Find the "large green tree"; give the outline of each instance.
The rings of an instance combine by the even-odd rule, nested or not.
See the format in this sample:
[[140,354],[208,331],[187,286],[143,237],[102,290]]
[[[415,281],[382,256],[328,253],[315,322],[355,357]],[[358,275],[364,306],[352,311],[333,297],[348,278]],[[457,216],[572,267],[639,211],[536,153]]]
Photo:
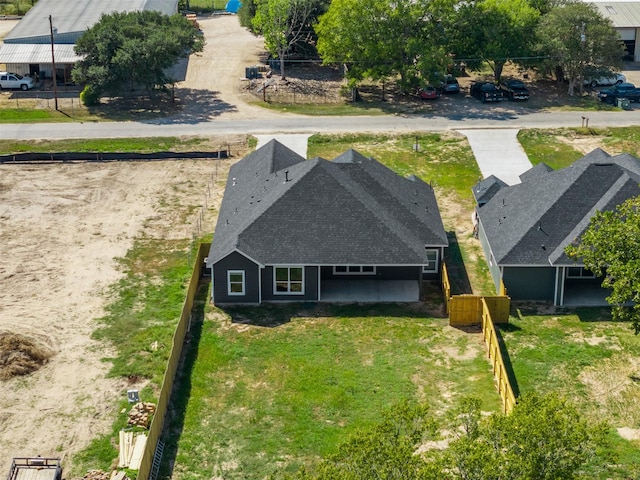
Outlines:
[[442,450],[433,448],[431,440],[437,438],[436,424],[427,406],[403,403],[384,414],[382,422],[371,429],[359,431],[338,448],[338,452],[321,461],[313,473],[303,470],[296,476],[296,480],[367,480],[372,479],[427,480],[568,480],[579,478],[587,468],[599,469],[603,459],[599,457],[600,450],[606,446],[607,425],[603,424],[591,424],[572,403],[554,394],[544,396],[534,395],[522,396],[510,415],[496,414],[486,417],[481,414],[481,402],[474,398],[465,398],[450,414],[445,428],[450,444]]
[[374,0],[333,0],[327,13],[321,17],[316,29],[318,36],[318,50],[326,64],[337,63],[344,64],[347,78],[354,84],[363,79],[383,80],[398,77],[401,89],[406,92],[417,86],[421,78],[432,76],[438,70],[442,71],[448,62],[437,5],[429,0],[398,0],[393,2]]
[[517,62],[530,55],[534,47],[534,38],[532,34],[539,19],[540,12],[535,8],[531,6],[528,0],[479,0],[468,2],[462,2],[455,10],[447,29],[450,37],[449,46],[452,52],[459,58],[465,58],[472,67],[477,66],[479,62],[485,62],[491,67],[496,81],[500,80],[503,68],[506,62],[510,60]]
[[485,418],[480,416],[480,403],[472,400],[463,402],[453,423],[456,432],[463,432],[450,445],[443,458],[442,480],[475,480],[498,479],[527,480],[569,480],[581,477],[587,465],[596,467],[603,462],[598,457],[598,452],[606,443],[606,424],[590,424],[571,402],[555,394],[543,395],[524,395],[509,415],[495,414]]
[[119,95],[128,87],[135,85],[143,85],[149,94],[153,96],[156,89],[162,89],[174,81],[166,71],[179,60],[204,48],[204,39],[188,20],[180,15],[169,16],[155,11],[136,11],[134,12],[104,14],[97,23],[86,31],[78,40],[75,48],[77,53],[84,57],[73,69],[72,74],[74,81],[83,84],[96,95],[106,93]]
[[611,304],[614,318],[631,322],[636,334],[640,333],[640,197],[634,197],[621,204],[614,210],[597,212],[591,219],[587,229],[574,244],[567,247],[566,251],[569,256],[583,262],[586,268],[598,276],[603,276],[602,286],[612,291],[606,300]]
[[312,23],[318,17],[318,12],[323,10],[324,0],[255,0],[255,14],[252,21],[254,31],[264,36],[267,49],[274,57],[280,59],[280,74],[282,79],[286,79],[285,68],[285,60],[289,52],[296,44],[308,42],[313,35]]
[[609,19],[605,19],[591,4],[577,1],[565,3],[555,7],[542,17],[538,29],[536,30],[540,53],[547,56],[546,69],[560,69],[563,77],[568,81],[568,93],[572,96],[577,88],[582,93],[584,75],[590,71],[605,71],[609,69],[616,69],[620,67],[623,51],[623,47],[618,34]]

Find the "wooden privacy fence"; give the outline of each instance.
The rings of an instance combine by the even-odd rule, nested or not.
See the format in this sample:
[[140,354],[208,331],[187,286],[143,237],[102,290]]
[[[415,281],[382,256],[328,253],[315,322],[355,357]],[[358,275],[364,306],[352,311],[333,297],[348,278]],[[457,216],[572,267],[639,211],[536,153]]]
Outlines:
[[491,362],[494,377],[501,400],[504,413],[510,413],[516,403],[516,398],[508,376],[495,327],[496,323],[508,323],[510,308],[510,299],[506,294],[506,288],[501,281],[500,286],[500,296],[451,295],[451,287],[446,266],[443,263],[442,276],[442,287],[445,300],[445,309],[449,316],[449,325],[454,326],[463,326],[482,325],[483,342],[487,348],[488,356]]
[[137,475],[137,480],[147,480],[150,476],[157,445],[164,426],[164,422],[177,370],[181,356],[185,337],[190,327],[191,313],[205,257],[207,256],[211,243],[202,243],[199,247],[193,272],[190,280],[180,319],[174,333],[171,351],[160,392],[155,414],[149,429],[147,442]]
[[516,398],[508,376],[494,323],[492,320],[492,315],[488,303],[482,298],[482,308],[483,312],[482,319],[482,325],[483,339],[488,351],[488,355],[491,362],[497,389],[502,401],[503,412],[507,414],[511,412],[516,403]]

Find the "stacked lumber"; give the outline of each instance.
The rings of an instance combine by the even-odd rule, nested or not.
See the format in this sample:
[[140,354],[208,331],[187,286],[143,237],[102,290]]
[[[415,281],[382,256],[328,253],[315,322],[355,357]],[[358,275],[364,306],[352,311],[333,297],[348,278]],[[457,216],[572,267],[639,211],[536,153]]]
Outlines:
[[148,402],[137,402],[131,409],[128,415],[128,425],[132,426],[136,426],[148,429],[151,419],[154,413],[156,408],[155,404]]
[[[129,468],[135,470],[139,469],[146,444],[147,438],[147,434],[121,430],[119,433],[119,447],[118,468]],[[102,479],[94,479],[97,480],[104,480]]]

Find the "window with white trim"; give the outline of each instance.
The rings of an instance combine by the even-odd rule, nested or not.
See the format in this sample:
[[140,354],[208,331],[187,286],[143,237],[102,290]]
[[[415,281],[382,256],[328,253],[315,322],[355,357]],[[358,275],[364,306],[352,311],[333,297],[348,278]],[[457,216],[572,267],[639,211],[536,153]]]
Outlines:
[[566,271],[566,278],[573,278],[577,279],[582,278],[595,278],[595,274],[589,270],[584,267],[568,267]]
[[339,266],[333,266],[333,275],[376,275],[376,266],[356,265],[352,265],[346,266],[343,265]]
[[438,268],[439,250],[426,250],[426,256],[427,262],[422,268],[422,273],[438,273]]
[[235,295],[245,295],[245,270],[228,270],[227,273],[227,277],[228,295],[232,296]]
[[304,267],[274,267],[274,294],[293,294],[300,295],[304,294]]

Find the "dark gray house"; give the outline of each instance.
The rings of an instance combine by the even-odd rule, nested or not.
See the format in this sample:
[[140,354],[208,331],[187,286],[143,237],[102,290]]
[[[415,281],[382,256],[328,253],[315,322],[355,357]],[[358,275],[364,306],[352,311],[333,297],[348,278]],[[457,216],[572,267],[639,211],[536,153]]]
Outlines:
[[596,211],[612,210],[627,199],[640,194],[640,160],[628,154],[611,156],[598,148],[566,168],[555,171],[542,162],[520,176],[521,183],[509,187],[492,175],[472,187],[476,203],[477,230],[497,291],[502,280],[511,299],[548,301],[557,306],[604,304],[605,291],[600,288],[601,281],[583,266],[567,257],[563,250],[583,233]]
[[448,243],[433,190],[430,185],[413,176],[404,179],[375,160],[350,150],[331,161],[320,158],[307,160],[273,140],[233,165],[230,171],[210,251],[206,263],[212,270],[212,299],[217,304],[260,304],[264,302],[341,301],[419,301],[422,280],[439,280],[443,252]]

